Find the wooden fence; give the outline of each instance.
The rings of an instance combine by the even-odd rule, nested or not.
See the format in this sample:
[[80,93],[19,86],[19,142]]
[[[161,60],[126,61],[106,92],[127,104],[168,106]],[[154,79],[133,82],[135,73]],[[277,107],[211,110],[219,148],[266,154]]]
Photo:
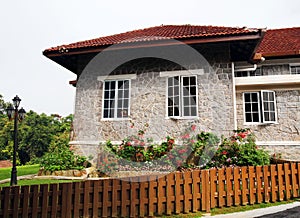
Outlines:
[[130,182],[116,179],[90,180],[81,182],[10,187],[0,188],[0,217],[105,217],[146,217],[166,214],[166,215],[204,211],[209,212],[211,208],[238,205],[243,205],[287,200],[299,196],[300,192],[299,186],[300,178],[300,163],[286,163],[277,165],[250,167],[241,167],[180,172],[174,172],[162,177],[153,176],[129,178]]

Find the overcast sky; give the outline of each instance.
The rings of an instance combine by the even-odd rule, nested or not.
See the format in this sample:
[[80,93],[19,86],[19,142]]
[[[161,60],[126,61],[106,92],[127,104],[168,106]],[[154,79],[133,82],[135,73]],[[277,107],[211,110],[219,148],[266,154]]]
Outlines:
[[6,1],[2,0],[0,4],[0,22],[1,26],[0,45],[0,92],[6,101],[10,101],[17,93],[22,100],[21,105],[27,110],[33,110],[39,113],[43,112],[49,115],[55,113],[65,116],[74,112],[75,88],[69,85],[68,81],[77,78],[74,74],[43,56],[42,51],[47,48],[58,45],[119,33],[136,29],[145,28],[165,24],[183,24],[249,27],[265,28],[269,29],[300,26],[300,0],[253,0],[249,1],[235,0],[211,0],[207,1],[201,0],[151,0],[147,1],[139,0],[106,0],[22,0]]

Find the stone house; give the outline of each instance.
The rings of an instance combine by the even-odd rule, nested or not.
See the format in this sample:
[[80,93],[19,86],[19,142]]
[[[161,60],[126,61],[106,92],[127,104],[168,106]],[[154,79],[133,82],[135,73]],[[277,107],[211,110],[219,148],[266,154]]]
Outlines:
[[76,74],[78,79],[70,82],[76,89],[74,133],[71,145],[93,147],[107,140],[118,141],[147,127],[146,136],[159,142],[169,135],[176,138],[185,133],[191,124],[196,124],[201,129],[228,136],[233,129],[250,127],[257,136],[257,143],[268,148],[271,152],[282,153],[284,158],[296,159],[300,144],[300,85],[300,28],[279,29],[273,30],[209,26],[175,25],[164,25],[153,27],[50,48],[42,52],[45,56]]

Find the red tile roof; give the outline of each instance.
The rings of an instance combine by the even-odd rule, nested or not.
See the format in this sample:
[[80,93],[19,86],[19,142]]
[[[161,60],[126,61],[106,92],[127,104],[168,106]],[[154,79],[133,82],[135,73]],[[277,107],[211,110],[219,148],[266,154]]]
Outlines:
[[267,30],[263,39],[257,51],[258,53],[262,53],[262,55],[266,57],[269,56],[278,56],[295,55],[299,55],[300,53],[300,27],[295,27],[293,28],[275,29]]
[[234,36],[257,33],[260,30],[256,29],[251,29],[234,27],[212,26],[205,26],[183,25],[162,25],[159,26],[142,29],[127,32],[113,35],[109,36],[101,37],[95,39],[87,40],[60,46],[50,48],[45,50],[44,53],[58,51],[63,48],[69,50],[76,49],[97,47],[106,46],[128,42],[138,42],[153,41],[165,39],[190,39],[212,37],[221,37]]

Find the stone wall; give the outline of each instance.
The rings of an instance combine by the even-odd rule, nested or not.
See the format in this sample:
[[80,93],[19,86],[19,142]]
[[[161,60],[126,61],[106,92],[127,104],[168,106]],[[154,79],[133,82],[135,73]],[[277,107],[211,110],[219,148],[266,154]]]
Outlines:
[[[233,128],[233,111],[231,71],[231,63],[216,63],[209,67],[205,67],[203,75],[197,75],[198,89],[198,111],[199,117],[191,120],[177,120],[166,118],[166,78],[158,76],[160,71],[178,70],[178,66],[164,65],[155,64],[148,68],[130,70],[137,73],[137,78],[131,81],[131,93],[130,120],[126,119],[121,121],[108,121],[102,120],[102,90],[103,82],[95,80],[95,75],[86,75],[77,85],[74,125],[74,136],[73,140],[78,142],[91,141],[95,142],[108,140],[119,141],[143,128],[146,123],[149,125],[145,137],[153,138],[156,141],[164,140],[167,135],[172,136],[176,138],[183,134],[192,123],[196,124],[200,129],[210,131],[220,135],[228,135]],[[194,64],[189,68],[194,69],[198,66]],[[134,128],[129,127],[134,123]],[[139,65],[130,65],[134,67]],[[123,72],[129,73],[124,70]]]

